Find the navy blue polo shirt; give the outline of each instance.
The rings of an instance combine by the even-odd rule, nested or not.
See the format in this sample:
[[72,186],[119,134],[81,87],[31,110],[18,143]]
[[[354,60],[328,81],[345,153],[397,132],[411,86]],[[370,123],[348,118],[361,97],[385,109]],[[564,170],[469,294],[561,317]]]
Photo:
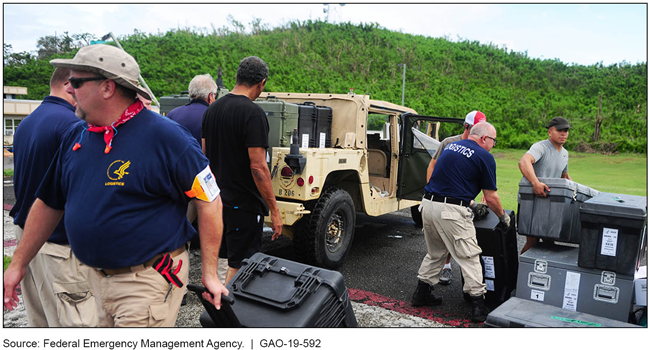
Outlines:
[[202,135],[201,131],[203,114],[210,105],[205,101],[200,99],[194,99],[187,104],[174,109],[167,114],[167,117],[188,129],[200,145],[202,144]]
[[[100,268],[118,268],[139,265],[158,254],[171,251],[182,246],[197,233],[186,218],[187,204],[190,200],[185,193],[191,189],[196,176],[208,166],[209,162],[189,132],[178,124],[151,111],[144,109],[129,121],[117,127],[118,132],[113,139],[112,150],[106,155],[103,133],[83,131],[87,123],[75,124],[64,136],[56,160],[49,169],[36,195],[52,208],[65,211],[65,225],[71,248],[78,259],[88,266]],[[81,147],[73,152],[74,142],[79,142]]]
[[[30,209],[36,198],[35,194],[45,174],[61,143],[63,135],[72,125],[83,122],[75,116],[75,107],[65,100],[54,96],[46,96],[40,106],[36,108],[33,112],[21,121],[14,135],[14,187],[16,202],[10,213],[14,220],[14,224],[23,228]],[[60,244],[68,244],[63,219],[61,221],[48,239],[49,242]]]
[[454,142],[445,147],[437,161],[434,170],[428,183],[425,188],[425,191],[437,195],[456,198],[466,201],[472,200],[484,189],[496,191],[496,164],[493,156],[471,139]]

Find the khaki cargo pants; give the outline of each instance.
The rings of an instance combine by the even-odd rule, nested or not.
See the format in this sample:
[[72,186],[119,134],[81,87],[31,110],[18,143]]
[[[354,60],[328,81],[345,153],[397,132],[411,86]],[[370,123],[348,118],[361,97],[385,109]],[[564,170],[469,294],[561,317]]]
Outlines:
[[425,258],[422,263],[418,272],[418,278],[432,286],[438,283],[448,252],[461,268],[465,281],[462,291],[472,296],[480,296],[486,292],[479,256],[482,251],[477,242],[472,211],[468,208],[456,205],[430,201],[424,198],[420,207],[423,220],[423,230],[429,259]]
[[187,250],[173,258],[174,259],[172,270],[176,269],[181,259],[183,261],[181,269],[177,275],[183,283],[183,287],[179,288],[167,282],[163,276],[152,267],[146,267],[142,265],[133,266],[129,272],[108,276],[96,269],[91,269],[89,275],[90,286],[96,298],[100,327],[174,327],[189,278],[189,254]]
[[[91,292],[87,279],[90,268],[80,262],[73,254],[69,245],[63,245],[46,242],[27,267],[21,286],[29,327],[96,327],[100,324],[97,315],[95,298]],[[22,238],[23,230],[16,224],[15,233],[18,242]]]

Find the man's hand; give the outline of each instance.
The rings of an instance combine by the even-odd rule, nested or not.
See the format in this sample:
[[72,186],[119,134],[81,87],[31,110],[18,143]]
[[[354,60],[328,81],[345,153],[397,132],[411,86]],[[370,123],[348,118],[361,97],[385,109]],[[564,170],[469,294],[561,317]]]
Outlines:
[[221,307],[221,294],[229,295],[229,291],[221,282],[218,278],[215,270],[215,273],[203,274],[202,281],[203,285],[207,288],[210,293],[205,292],[202,294],[203,298],[213,304],[218,311]]
[[20,269],[14,264],[10,264],[10,265],[4,274],[4,307],[10,311],[14,309],[18,305],[19,299],[16,289],[25,274],[25,270],[20,271]]
[[547,192],[550,192],[550,188],[544,183],[540,182],[536,182],[538,183],[531,185],[533,186],[534,194],[539,197],[545,197],[547,196]]
[[276,212],[272,212],[271,214],[272,226],[274,233],[272,237],[272,241],[279,237],[282,233],[283,227],[283,223],[279,210]]
[[477,221],[482,219],[489,214],[488,208],[489,208],[487,204],[479,203],[475,201],[473,201],[469,208],[473,211],[475,218]]
[[505,213],[499,217],[500,222],[501,222],[506,226],[504,227],[509,228],[511,223],[511,221],[510,217],[507,213],[503,212]]

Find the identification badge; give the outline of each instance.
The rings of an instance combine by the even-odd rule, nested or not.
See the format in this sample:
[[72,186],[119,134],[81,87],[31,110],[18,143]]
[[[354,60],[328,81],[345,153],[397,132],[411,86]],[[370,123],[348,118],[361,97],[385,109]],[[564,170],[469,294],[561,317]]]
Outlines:
[[191,190],[185,192],[186,195],[191,198],[196,198],[203,201],[207,202],[211,202],[215,200],[219,194],[220,190],[216,182],[216,180],[208,164],[208,166],[195,177]]

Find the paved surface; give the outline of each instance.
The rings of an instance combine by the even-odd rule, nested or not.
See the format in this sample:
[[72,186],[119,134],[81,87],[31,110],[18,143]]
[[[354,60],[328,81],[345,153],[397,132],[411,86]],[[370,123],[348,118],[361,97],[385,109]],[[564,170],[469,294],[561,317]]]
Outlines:
[[[352,300],[353,309],[360,327],[447,327],[452,326],[434,320],[426,315],[418,318],[417,311],[400,301],[364,291],[351,289],[349,293]],[[175,327],[200,327],[198,319],[204,309],[196,297],[192,295],[188,297],[188,304],[182,307]],[[3,213],[4,225],[4,255],[12,256],[15,249],[16,243],[13,227],[12,219],[8,214],[8,206],[5,202]],[[12,311],[4,311],[3,327],[27,327],[27,321],[22,296],[18,307]],[[192,249],[190,256],[190,263],[192,267],[190,273],[190,283],[200,284],[200,249]],[[4,187],[5,193],[8,187]],[[12,193],[13,188],[9,187]]]

